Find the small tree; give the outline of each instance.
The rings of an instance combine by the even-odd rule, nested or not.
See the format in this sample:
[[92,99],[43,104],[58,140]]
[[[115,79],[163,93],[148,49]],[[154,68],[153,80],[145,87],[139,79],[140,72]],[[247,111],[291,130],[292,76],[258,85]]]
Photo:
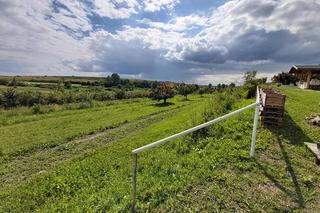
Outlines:
[[115,73],[114,72],[111,76],[111,79],[113,86],[117,86],[121,83],[121,79],[119,75]]
[[255,97],[256,91],[257,86],[264,84],[267,82],[267,78],[266,77],[260,78],[256,78],[257,72],[258,71],[252,70],[254,71],[249,71],[245,73],[243,78],[245,81],[244,87],[247,91],[247,99]]
[[179,94],[184,96],[187,101],[187,96],[193,92],[194,92],[194,86],[189,84],[181,83],[182,84],[178,84],[176,87],[176,89],[178,93]]
[[292,84],[296,85],[296,83],[298,80],[299,79],[295,76],[289,73],[283,72],[278,74],[274,76],[273,75],[272,82],[275,83],[279,83],[284,85],[288,85],[292,83]]
[[105,80],[104,85],[106,87],[110,87],[117,86],[121,84],[121,80],[120,76],[116,73],[114,73],[110,76],[107,76]]
[[255,70],[251,71],[248,71],[245,73],[243,78],[244,78],[246,84],[251,82],[255,80],[256,79],[257,71]]
[[233,88],[236,87],[235,82],[234,84],[233,82],[229,84],[229,88]]
[[175,97],[174,96],[174,90],[172,85],[168,83],[159,83],[155,84],[154,84],[151,91],[150,96],[153,100],[157,100],[158,101],[163,100],[164,102],[162,103],[166,104],[167,99]]
[[59,80],[57,83],[56,87],[56,91],[63,92],[64,90],[64,80]]

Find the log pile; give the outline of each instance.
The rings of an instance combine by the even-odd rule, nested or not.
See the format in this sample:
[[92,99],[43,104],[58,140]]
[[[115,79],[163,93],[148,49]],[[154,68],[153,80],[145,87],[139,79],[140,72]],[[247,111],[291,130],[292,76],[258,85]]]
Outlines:
[[285,104],[286,96],[282,94],[271,89],[260,89],[260,95],[261,109],[260,114],[262,123],[266,125],[276,125],[282,122],[284,113],[284,108]]

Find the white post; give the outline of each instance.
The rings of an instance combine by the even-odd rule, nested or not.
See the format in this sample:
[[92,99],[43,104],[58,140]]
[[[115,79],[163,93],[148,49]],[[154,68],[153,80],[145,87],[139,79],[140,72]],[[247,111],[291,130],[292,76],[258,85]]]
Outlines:
[[259,89],[257,86],[256,101],[256,108],[254,118],[253,130],[252,135],[251,145],[250,154],[250,158],[253,158],[254,156],[255,147],[256,141],[256,136],[258,121],[259,114],[260,100],[260,96]]
[[133,154],[133,168],[132,185],[132,197],[131,212],[134,213],[136,212],[135,206],[136,204],[136,186],[137,170],[137,162],[138,154]]

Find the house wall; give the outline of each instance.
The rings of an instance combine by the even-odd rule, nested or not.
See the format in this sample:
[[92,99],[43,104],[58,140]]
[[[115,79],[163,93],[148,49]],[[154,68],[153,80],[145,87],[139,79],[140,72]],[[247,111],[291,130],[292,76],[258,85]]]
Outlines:
[[[310,86],[320,86],[320,80],[318,79],[311,79],[310,84]],[[306,89],[307,87],[307,82],[305,81],[300,81],[302,82],[297,82],[297,86],[302,89]]]
[[320,85],[320,80],[318,79],[313,79],[310,81],[310,85]]

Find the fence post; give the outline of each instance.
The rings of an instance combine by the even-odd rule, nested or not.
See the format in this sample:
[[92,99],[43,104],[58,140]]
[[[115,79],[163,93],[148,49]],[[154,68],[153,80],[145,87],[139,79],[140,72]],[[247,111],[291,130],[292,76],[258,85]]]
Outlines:
[[250,154],[250,158],[253,158],[254,156],[256,140],[256,136],[258,121],[259,114],[260,100],[260,96],[259,89],[257,86],[256,101],[256,105],[254,119],[253,129],[252,136],[251,145]]
[[135,212],[136,198],[136,185],[137,169],[137,155],[139,155],[135,153],[134,155],[133,153],[133,168],[132,185],[132,199],[131,212],[133,213]]

